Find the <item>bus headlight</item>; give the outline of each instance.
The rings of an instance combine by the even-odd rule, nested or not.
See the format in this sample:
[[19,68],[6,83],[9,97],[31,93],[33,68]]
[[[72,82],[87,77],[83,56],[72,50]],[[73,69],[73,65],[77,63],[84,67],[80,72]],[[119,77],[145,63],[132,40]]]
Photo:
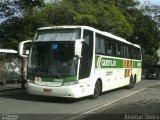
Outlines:
[[64,86],[74,85],[80,83],[77,81],[70,81],[68,82],[64,82],[63,85]]
[[28,78],[27,82],[30,83],[34,83],[34,80],[29,80]]

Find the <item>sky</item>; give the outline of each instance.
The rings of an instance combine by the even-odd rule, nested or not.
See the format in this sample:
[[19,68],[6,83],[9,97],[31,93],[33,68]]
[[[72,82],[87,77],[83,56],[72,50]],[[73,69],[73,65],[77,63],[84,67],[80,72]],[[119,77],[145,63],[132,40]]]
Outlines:
[[160,5],[160,0],[139,0],[142,4],[146,1],[149,1],[151,4],[156,5]]

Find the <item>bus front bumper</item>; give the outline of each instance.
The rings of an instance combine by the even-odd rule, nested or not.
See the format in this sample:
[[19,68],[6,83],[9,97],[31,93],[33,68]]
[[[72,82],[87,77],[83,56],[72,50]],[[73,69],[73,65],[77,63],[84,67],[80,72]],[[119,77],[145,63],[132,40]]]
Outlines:
[[40,86],[33,83],[27,83],[27,90],[29,94],[41,95],[45,96],[49,96],[62,97],[75,98],[79,98],[84,96],[84,88],[79,85],[79,84],[68,86],[52,87],[44,86]]

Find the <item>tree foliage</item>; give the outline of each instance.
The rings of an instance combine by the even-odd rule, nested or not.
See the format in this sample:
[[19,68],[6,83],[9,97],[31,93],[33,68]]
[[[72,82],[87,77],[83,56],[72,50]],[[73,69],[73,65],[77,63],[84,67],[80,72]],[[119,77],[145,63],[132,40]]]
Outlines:
[[159,48],[160,44],[160,6],[156,5],[153,5],[149,3],[145,3],[141,8],[143,11],[143,16],[139,16],[139,23],[140,23],[135,30],[138,28],[138,32],[134,32],[137,33],[132,36],[138,36],[139,39],[142,39],[140,43],[143,49],[143,54],[144,58],[143,63],[144,61],[144,66],[156,65],[158,59],[157,50]]
[[55,4],[44,7],[40,12],[39,10],[39,14],[43,14],[46,19],[47,17],[47,21],[54,25],[71,25],[69,24],[76,25],[86,25],[91,26],[104,31],[108,31],[113,33],[114,34],[121,36],[125,38],[129,38],[132,34],[133,32],[132,28],[126,18],[123,14],[119,7],[117,7],[114,3],[110,2],[107,3],[107,0],[98,0],[100,1],[94,0],[76,0],[72,1],[68,0],[62,0],[64,1],[59,4]]
[[[12,4],[17,7],[11,9],[7,6],[11,4],[11,3],[1,3],[0,6],[3,6],[0,12],[0,16],[2,14],[8,16],[8,20],[4,22],[0,25],[0,46],[7,48],[13,48],[17,49],[18,43],[21,41],[28,39],[32,39],[34,35],[35,31],[38,27],[48,26],[63,25],[85,25],[89,26],[94,27],[103,31],[106,31],[119,36],[139,45],[143,48],[144,61],[148,58],[144,56],[150,56],[156,58],[156,51],[159,46],[160,35],[160,31],[158,27],[158,23],[151,14],[146,14],[148,11],[148,9],[138,9],[137,4],[138,6],[139,2],[135,0],[71,0],[63,0],[57,3],[46,3],[42,0],[21,0]],[[154,9],[156,15],[156,19],[159,20],[159,15],[156,11],[160,10],[160,9]],[[16,15],[17,11],[19,11],[19,15]],[[143,62],[146,64],[148,62]]]

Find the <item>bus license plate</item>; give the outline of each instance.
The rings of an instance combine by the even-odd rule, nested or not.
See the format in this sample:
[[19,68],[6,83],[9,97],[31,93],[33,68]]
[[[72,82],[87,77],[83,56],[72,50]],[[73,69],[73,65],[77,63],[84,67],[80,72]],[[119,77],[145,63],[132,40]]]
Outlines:
[[51,93],[51,89],[43,89],[43,92]]

